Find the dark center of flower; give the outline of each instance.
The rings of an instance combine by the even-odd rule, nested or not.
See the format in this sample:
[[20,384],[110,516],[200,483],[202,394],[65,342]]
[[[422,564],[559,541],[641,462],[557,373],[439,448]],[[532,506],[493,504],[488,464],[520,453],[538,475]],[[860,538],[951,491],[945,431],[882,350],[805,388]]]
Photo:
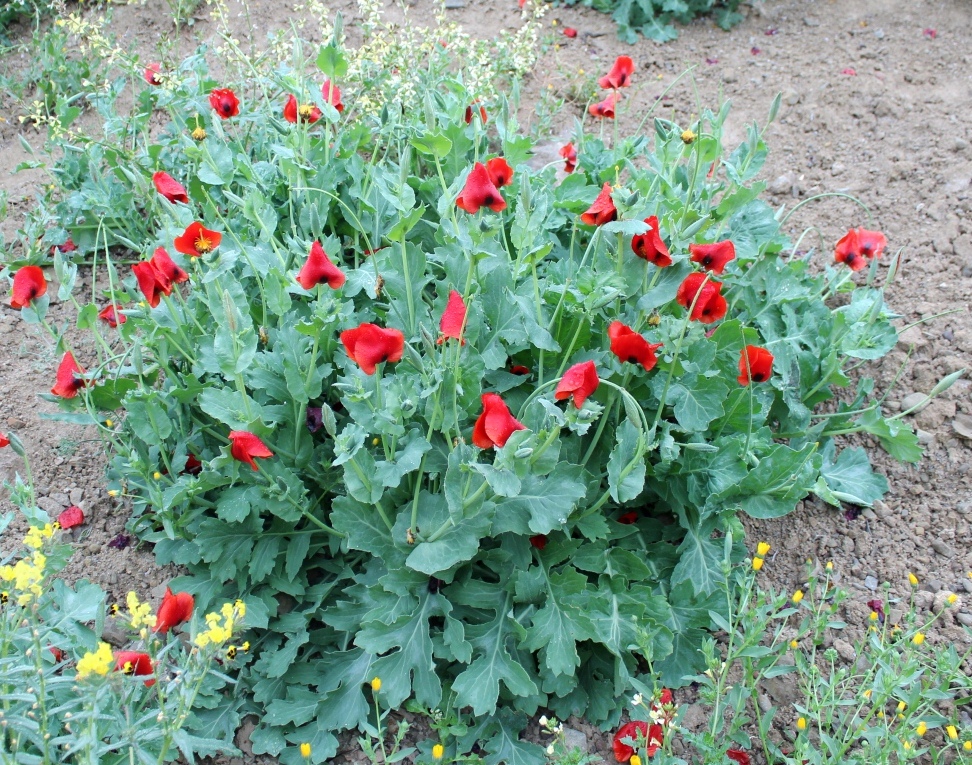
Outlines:
[[626,360],[630,363],[637,363],[640,361],[639,360],[636,356],[632,354]]
[[711,255],[706,255],[701,259],[701,264],[704,266],[708,266],[712,263],[712,259]]
[[765,374],[761,372],[756,372],[751,375],[753,380],[757,382],[761,382],[767,379]]

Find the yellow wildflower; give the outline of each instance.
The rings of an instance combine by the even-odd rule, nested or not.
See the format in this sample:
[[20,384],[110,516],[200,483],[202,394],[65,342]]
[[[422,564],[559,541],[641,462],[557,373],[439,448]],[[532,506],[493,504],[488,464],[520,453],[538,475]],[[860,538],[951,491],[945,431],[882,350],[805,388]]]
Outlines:
[[966,751],[972,751],[972,741],[968,740],[966,740],[963,744],[963,749]]
[[130,617],[130,622],[133,629],[139,630],[144,627],[154,627],[156,619],[152,613],[150,604],[140,602],[137,595],[134,591],[130,591],[127,595],[126,601]]
[[907,751],[911,749],[912,747],[910,743],[910,742],[905,741],[904,743],[903,741],[903,748]]
[[636,755],[632,755],[629,761],[631,765],[643,765],[639,755],[634,754]]
[[116,497],[120,494],[119,490],[113,489],[109,490],[108,491],[108,495],[112,497]]
[[109,419],[105,419],[105,426],[109,428],[113,427],[113,420]]
[[907,705],[905,701],[904,702],[903,700],[898,702],[897,707],[897,712],[901,712],[905,710]]
[[807,727],[807,721],[805,717],[802,716],[797,719],[796,726],[799,731],[805,731]]
[[789,644],[790,648],[795,650],[799,647],[799,643],[796,639],[792,639]]
[[946,731],[947,735],[950,740],[957,740],[958,736],[958,731],[954,725],[946,725]]
[[440,743],[438,743],[433,746],[432,751],[432,755],[433,759],[438,760],[442,759],[444,755],[444,746]]
[[681,133],[681,140],[687,145],[692,143],[697,139],[697,134],[689,129],[687,129]]
[[946,598],[946,602],[950,605],[954,605],[958,600],[958,596],[954,593],[950,593]]
[[191,133],[192,138],[197,141],[201,141],[205,139],[207,135],[205,129],[198,125]]
[[792,597],[792,601],[794,604],[798,604],[802,601],[804,597],[804,593],[799,589],[795,591]]
[[752,559],[752,569],[756,571],[760,571],[763,565],[764,561],[762,557],[757,556]]
[[41,548],[46,540],[51,538],[54,531],[54,527],[50,522],[41,527],[31,527],[28,531],[24,538],[24,544],[31,549],[37,550]]
[[924,736],[927,731],[927,725],[925,721],[921,721],[917,726],[916,731],[919,736]]
[[379,692],[381,688],[382,682],[380,678],[376,676],[372,680],[370,684],[373,691],[375,692]]
[[832,571],[834,567],[834,565],[832,561],[828,561],[825,567],[827,571]]
[[917,632],[912,639],[913,644],[917,646],[922,644],[925,639],[925,635],[921,632]]
[[767,555],[771,548],[770,544],[766,542],[760,542],[757,546],[756,556],[763,558]]
[[311,743],[305,742],[300,744],[300,752],[302,757],[307,758],[311,757]]
[[97,650],[93,652],[88,652],[84,654],[77,664],[77,679],[83,679],[92,674],[102,675],[106,675],[112,666],[113,657],[110,645],[104,642],[99,642]]
[[875,622],[879,619],[879,616],[877,612],[873,611],[869,613],[869,617],[870,621]]
[[866,699],[870,699],[872,695],[872,689],[866,689],[863,693],[863,694]]
[[919,582],[918,578],[912,573],[909,572],[908,577],[909,582],[912,587],[916,587]]

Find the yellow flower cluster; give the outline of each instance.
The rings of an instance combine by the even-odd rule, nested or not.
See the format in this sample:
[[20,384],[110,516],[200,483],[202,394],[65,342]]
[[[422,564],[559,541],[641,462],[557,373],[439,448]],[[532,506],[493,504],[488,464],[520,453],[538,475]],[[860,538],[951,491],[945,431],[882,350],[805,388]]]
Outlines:
[[231,638],[237,622],[245,616],[246,610],[245,603],[239,599],[234,604],[227,603],[223,605],[219,613],[213,612],[205,615],[207,629],[197,634],[193,642],[199,648],[204,648],[210,645],[221,645]]
[[77,679],[83,679],[92,674],[101,675],[106,675],[111,668],[113,661],[113,657],[111,649],[108,643],[100,642],[96,651],[87,653],[78,660],[77,667]]
[[136,592],[130,591],[127,595],[126,601],[130,617],[130,623],[133,629],[152,628],[155,626],[156,618],[151,612],[151,606],[147,603],[141,603],[138,598]]
[[25,536],[23,541],[26,546],[34,550],[38,550],[42,548],[46,540],[50,540],[54,532],[54,527],[50,522],[41,527],[31,527]]
[[[47,558],[40,550],[44,538],[49,538],[53,531],[53,527],[49,524],[42,529],[32,528],[25,538],[24,543],[33,550],[30,556],[23,558],[12,565],[0,566],[0,601],[6,603],[13,593],[18,606],[26,606],[33,600],[41,596],[43,591],[41,584],[44,578]],[[51,531],[44,537],[47,530]]]

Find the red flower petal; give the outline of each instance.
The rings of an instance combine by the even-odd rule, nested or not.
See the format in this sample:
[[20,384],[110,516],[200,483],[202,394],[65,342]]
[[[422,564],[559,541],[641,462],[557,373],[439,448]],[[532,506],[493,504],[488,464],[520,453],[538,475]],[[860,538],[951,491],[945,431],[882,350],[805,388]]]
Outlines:
[[60,663],[66,660],[66,656],[65,652],[61,649],[57,647],[53,646],[48,646],[49,651],[53,654],[54,659],[55,663]]
[[617,89],[630,85],[631,76],[634,70],[634,64],[632,59],[628,56],[619,56],[614,63],[609,73],[598,80],[599,87]]
[[297,108],[298,106],[297,101],[294,95],[289,94],[285,103],[283,110],[283,116],[286,121],[292,123],[297,123],[298,113]]
[[713,273],[722,274],[727,263],[735,258],[735,251],[733,243],[729,240],[706,244],[690,244],[689,249],[692,261],[698,263],[705,269]]
[[650,226],[650,230],[644,234],[633,236],[631,244],[632,250],[638,256],[652,263],[658,267],[667,267],[673,263],[668,249],[660,235],[660,226],[657,216],[646,218],[644,222]]
[[118,307],[114,304],[109,304],[98,313],[98,318],[106,323],[112,328],[116,328],[120,324],[124,324],[127,320],[127,316],[118,311]]
[[577,159],[578,155],[572,143],[570,142],[560,148],[559,153],[565,160],[564,172],[570,174],[576,169]]
[[185,230],[183,234],[174,240],[175,249],[179,252],[194,257],[199,257],[212,251],[218,247],[221,241],[221,233],[206,229],[200,222],[192,222]]
[[615,119],[615,108],[619,98],[617,91],[612,91],[602,101],[589,105],[589,112],[592,116],[602,118],[611,119]]
[[622,763],[628,762],[635,751],[632,746],[623,742],[624,739],[630,739],[635,740],[647,738],[649,727],[647,722],[638,720],[626,723],[620,727],[613,737],[613,750],[617,761]]
[[456,205],[468,213],[476,213],[484,206],[488,207],[495,212],[500,212],[506,208],[506,202],[493,182],[485,166],[477,162],[468,176],[461,195],[457,198]]
[[65,398],[72,398],[76,396],[79,389],[83,387],[88,383],[79,375],[84,375],[84,370],[79,366],[72,353],[68,351],[63,356],[56,373],[56,383],[51,390],[52,394]]
[[0,448],[6,447],[10,444],[10,440],[4,434],[0,434]]
[[539,535],[531,536],[529,540],[530,543],[534,548],[542,551],[545,547],[547,543],[547,536],[542,534]]
[[212,90],[209,97],[210,105],[222,119],[227,119],[239,115],[239,101],[233,90],[224,88],[222,89],[217,88]]
[[628,511],[617,518],[617,522],[622,524],[629,525],[636,523],[639,517],[638,513],[635,511]]
[[640,334],[621,322],[615,321],[610,324],[608,330],[611,351],[623,362],[641,364],[648,372],[657,364],[657,357],[655,352],[662,344],[651,344]]
[[849,67],[841,70],[841,74],[849,76],[855,76],[858,74],[854,68]]
[[321,89],[322,96],[325,102],[334,107],[340,113],[345,109],[341,99],[341,91],[339,87],[331,82],[329,79],[325,79]]
[[617,210],[611,197],[611,187],[609,183],[605,182],[600,193],[594,202],[588,210],[580,216],[581,220],[584,224],[599,226],[617,219]]
[[81,508],[77,506],[70,506],[61,512],[58,517],[57,521],[62,529],[69,529],[79,525],[83,524],[85,519],[84,514]]
[[[464,120],[466,124],[470,124],[472,121],[474,113],[473,109],[474,105],[479,102],[473,102],[475,103],[467,107],[464,116]],[[487,121],[487,113],[484,107],[480,106],[478,110],[481,120],[484,125]]]
[[860,253],[866,258],[871,258],[880,257],[887,243],[887,239],[883,233],[878,231],[870,231],[860,227],[857,231]]
[[43,296],[47,290],[47,283],[42,269],[38,266],[28,265],[20,268],[14,276],[10,306],[16,309],[26,308],[35,298]]
[[188,194],[185,188],[167,173],[163,171],[158,171],[153,176],[153,182],[158,192],[169,201],[174,203],[178,202],[185,203],[189,202]]
[[746,386],[753,382],[764,382],[770,378],[772,371],[772,366],[774,358],[771,352],[759,346],[747,345],[740,352],[739,369],[740,373],[737,379],[740,385]]
[[396,362],[401,359],[404,348],[404,334],[396,329],[385,329],[371,323],[363,323],[359,327],[342,332],[340,338],[350,358],[357,363],[366,374],[371,375],[375,373],[377,365],[384,362]]
[[155,270],[159,279],[159,286],[165,294],[171,294],[171,285],[188,281],[189,275],[177,265],[176,265],[163,247],[157,248],[149,262]]
[[143,77],[148,84],[153,86],[157,86],[161,84],[161,79],[159,75],[161,71],[161,63],[149,63],[146,67],[143,73]]
[[493,185],[500,188],[511,184],[514,172],[504,158],[497,157],[489,160],[486,164],[487,172]]
[[[151,659],[147,653],[130,651],[120,651],[115,653],[116,664],[115,669],[126,674],[140,676],[151,675],[153,672],[153,667]],[[145,687],[151,687],[156,681],[154,678],[145,682]]]
[[733,749],[726,749],[726,754],[727,758],[741,765],[751,765],[749,753],[743,750]]
[[296,276],[296,280],[304,289],[309,290],[319,284],[326,283],[331,289],[338,289],[346,282],[346,276],[329,258],[319,242],[315,241],[311,246],[307,260]]
[[524,425],[514,418],[505,403],[497,393],[486,393],[481,396],[484,410],[474,425],[472,438],[474,445],[485,450],[495,446],[504,447],[513,432],[526,429]]
[[245,431],[230,431],[229,436],[231,443],[231,454],[236,460],[247,463],[254,471],[258,468],[253,458],[266,458],[274,456],[272,451],[255,434]]
[[530,370],[528,367],[521,365],[512,365],[509,370],[511,374],[520,375],[530,375]]
[[166,291],[160,281],[161,277],[159,273],[154,267],[151,262],[143,262],[132,265],[132,269],[142,293],[150,307],[154,308],[158,306],[161,294],[171,294],[171,284]]
[[578,33],[576,29],[571,27],[564,27],[563,32],[564,35],[569,38],[576,38]]
[[190,620],[192,615],[195,600],[191,594],[183,592],[175,594],[167,587],[156,617],[155,632],[167,633],[173,627]]
[[462,334],[466,321],[467,309],[460,293],[455,290],[451,290],[447,304],[440,320],[440,331],[443,335],[436,341],[440,344],[447,338],[459,339],[462,345],[466,344]]
[[600,382],[594,361],[587,361],[576,364],[567,369],[557,386],[554,396],[556,400],[563,400],[571,396],[576,408],[580,409],[583,405],[585,400],[598,388]]

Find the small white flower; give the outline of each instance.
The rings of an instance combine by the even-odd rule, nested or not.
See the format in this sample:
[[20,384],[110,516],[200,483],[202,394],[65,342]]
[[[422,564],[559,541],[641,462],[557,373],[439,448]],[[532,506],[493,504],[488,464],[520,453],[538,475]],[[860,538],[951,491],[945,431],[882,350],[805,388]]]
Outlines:
[[641,693],[636,693],[632,699],[632,704],[635,706],[641,705],[642,701],[643,701],[643,697]]
[[548,718],[544,715],[539,718],[539,724],[544,727],[546,727],[548,723]]
[[546,753],[549,755],[553,755],[555,750],[553,744],[547,746]]

